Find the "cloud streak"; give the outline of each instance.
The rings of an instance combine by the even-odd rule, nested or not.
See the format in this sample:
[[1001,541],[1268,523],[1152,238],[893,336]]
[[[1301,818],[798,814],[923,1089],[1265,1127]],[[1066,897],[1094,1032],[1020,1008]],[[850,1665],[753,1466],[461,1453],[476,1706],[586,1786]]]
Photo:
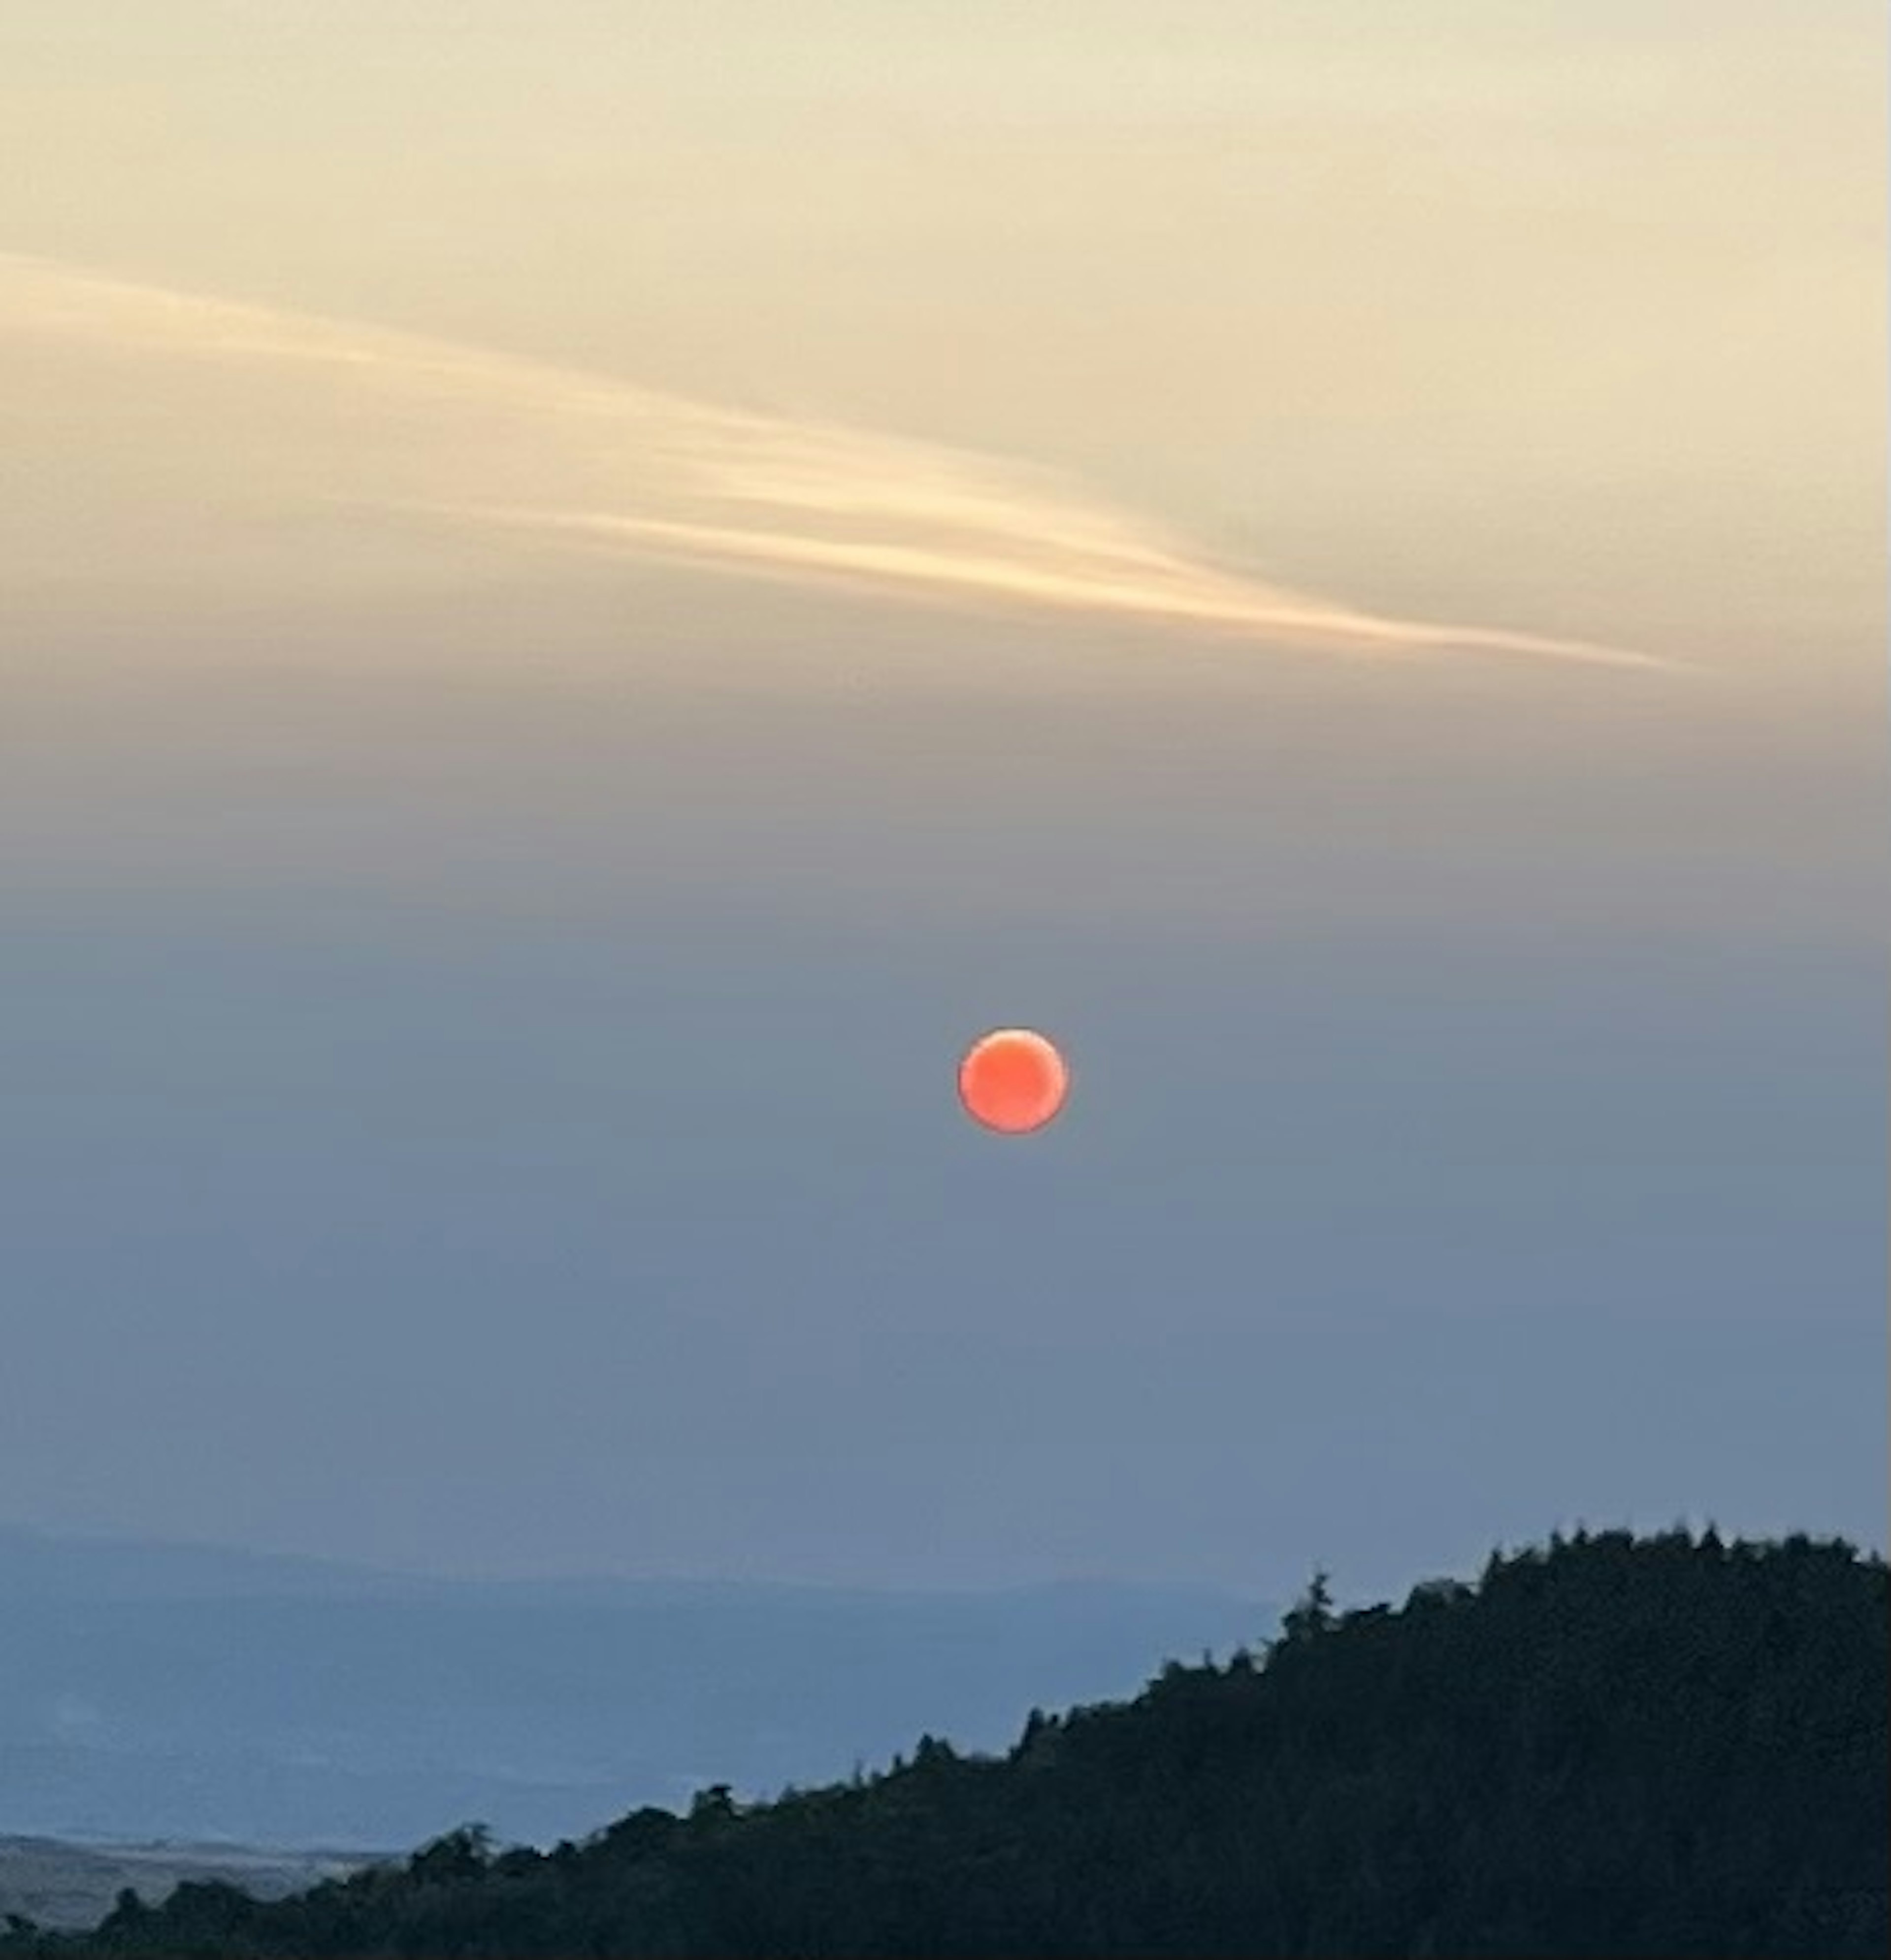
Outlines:
[[724,567],[790,579],[842,579],[893,592],[1172,623],[1268,645],[1393,657],[1459,651],[1653,670],[1676,666],[1646,653],[1530,632],[1396,619],[1283,587],[1223,566],[1160,525],[1084,496],[1048,471],[817,420],[745,412],[476,347],[98,275],[43,260],[0,253],[0,328],[92,344],[115,352],[321,374],[341,401],[377,402],[402,415],[430,412],[446,434],[498,436],[470,489],[463,464],[415,484],[349,483],[346,501],[607,553]]

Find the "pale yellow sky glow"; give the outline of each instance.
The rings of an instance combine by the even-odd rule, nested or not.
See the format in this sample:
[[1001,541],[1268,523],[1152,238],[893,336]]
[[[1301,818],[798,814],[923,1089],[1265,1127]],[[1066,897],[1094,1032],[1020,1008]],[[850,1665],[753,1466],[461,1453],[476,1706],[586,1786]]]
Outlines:
[[[1875,660],[1883,616],[1883,22],[1855,0],[1663,0],[1519,9],[1508,0],[1453,0],[1429,9],[1208,0],[1173,20],[1113,0],[1073,11],[727,0],[714,8],[337,0],[317,9],[18,0],[0,22],[0,118],[15,165],[0,185],[0,584],[39,609],[145,602],[167,616],[224,588],[288,603],[389,579],[409,592],[517,577],[546,592],[546,635],[557,637],[559,568],[621,552],[632,626],[639,562],[687,558],[712,614],[718,568],[982,606],[1364,653],[1628,654],[1814,686]],[[873,625],[860,601],[833,597],[836,643]],[[461,537],[414,506],[479,514]]]

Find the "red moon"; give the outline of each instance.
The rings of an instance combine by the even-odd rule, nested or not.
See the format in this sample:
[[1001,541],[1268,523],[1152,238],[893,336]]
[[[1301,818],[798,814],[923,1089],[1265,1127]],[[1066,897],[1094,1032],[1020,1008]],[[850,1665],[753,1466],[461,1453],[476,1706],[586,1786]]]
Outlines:
[[1058,1049],[1045,1036],[1030,1029],[1009,1028],[992,1031],[976,1041],[965,1055],[959,1071],[959,1093],[968,1114],[985,1127],[1006,1134],[1025,1134],[1042,1128],[1057,1116],[1068,1091],[1068,1070]]

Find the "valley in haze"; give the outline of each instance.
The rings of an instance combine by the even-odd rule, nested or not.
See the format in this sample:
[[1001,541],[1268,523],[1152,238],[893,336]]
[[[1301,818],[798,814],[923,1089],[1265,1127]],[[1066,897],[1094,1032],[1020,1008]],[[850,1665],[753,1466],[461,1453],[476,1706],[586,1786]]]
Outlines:
[[937,1592],[644,1581],[466,1581],[392,1575],[365,1567],[157,1544],[96,1542],[0,1530],[0,1834],[374,1851],[409,1846],[460,1820],[481,1820],[505,1841],[542,1843],[584,1834],[639,1804],[682,1805],[710,1782],[760,1796],[889,1758],[930,1727],[982,1748],[1009,1745],[1033,1706],[1133,1693],[1165,1656],[1225,1651],[1267,1631],[1278,1609],[1206,1587],[1065,1584],[991,1592]]
[[57,1931],[96,1926],[127,1889],[148,1902],[167,1898],[179,1884],[219,1882],[239,1886],[261,1901],[279,1898],[372,1862],[361,1853],[272,1851],[221,1844],[75,1842],[30,1836],[0,1835],[0,1919],[13,1917]]

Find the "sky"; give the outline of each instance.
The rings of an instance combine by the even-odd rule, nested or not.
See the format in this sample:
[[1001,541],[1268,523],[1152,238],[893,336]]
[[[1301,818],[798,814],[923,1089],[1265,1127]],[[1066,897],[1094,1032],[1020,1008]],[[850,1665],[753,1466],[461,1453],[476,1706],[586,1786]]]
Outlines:
[[[1,21],[0,341],[0,1518],[485,1574],[591,1572],[964,1588],[1084,1575],[1281,1589],[1323,1564],[1342,1595],[1376,1596],[1577,1522],[1886,1535],[1885,27],[1873,6],[1773,0],[1129,5],[333,0],[318,8],[12,0]],[[1073,1071],[1064,1115],[1029,1138],[976,1131],[953,1094],[966,1044],[1002,1024],[1043,1028]]]

